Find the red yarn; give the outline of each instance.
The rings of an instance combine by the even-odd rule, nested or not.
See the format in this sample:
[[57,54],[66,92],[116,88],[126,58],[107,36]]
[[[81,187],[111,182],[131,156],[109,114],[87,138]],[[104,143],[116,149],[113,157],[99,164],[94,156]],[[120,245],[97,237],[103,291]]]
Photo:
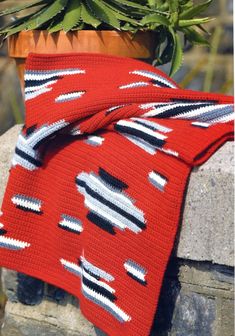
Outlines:
[[38,278],[64,289],[78,298],[81,310],[85,317],[109,335],[114,336],[149,336],[157,305],[164,274],[175,239],[188,177],[193,166],[203,164],[225,141],[233,139],[233,97],[180,89],[167,75],[149,65],[132,59],[94,54],[75,54],[45,55],[31,54],[27,59],[25,81],[26,121],[18,140],[2,207],[3,214],[0,219],[0,265]]

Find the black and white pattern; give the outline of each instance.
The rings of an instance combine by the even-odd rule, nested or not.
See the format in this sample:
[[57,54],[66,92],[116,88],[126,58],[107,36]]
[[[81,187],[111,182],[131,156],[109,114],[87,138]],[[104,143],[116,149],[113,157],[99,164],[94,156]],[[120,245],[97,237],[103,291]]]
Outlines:
[[15,194],[11,199],[12,203],[18,208],[22,210],[32,212],[38,214],[42,214],[42,201],[36,198],[31,197],[26,195],[19,194]]
[[115,302],[117,298],[115,294],[115,289],[105,282],[110,282],[114,280],[114,278],[111,274],[100,268],[95,265],[89,261],[83,256],[81,256],[79,261],[80,265],[68,261],[64,259],[59,259],[64,268],[75,275],[80,277],[81,281],[81,289],[84,296],[91,301],[96,304],[97,304],[115,317],[119,321],[123,323],[131,320],[131,317],[118,306]]
[[[235,114],[233,111],[232,113],[229,113],[225,115],[221,115],[214,119],[209,121],[209,123],[213,125],[213,124],[220,123],[225,123],[230,121],[234,121],[235,115]],[[234,105],[232,105],[231,109],[234,108]],[[231,110],[229,111],[231,112]]]
[[168,133],[172,132],[172,129],[168,127],[162,125],[154,121],[154,122],[149,120],[145,118],[135,117],[129,118],[134,121],[138,124],[138,123],[145,126],[150,128],[151,129],[155,131],[158,131],[164,133]]
[[150,154],[153,155],[156,153],[157,149],[162,148],[166,141],[167,137],[166,135],[161,133],[167,133],[166,131],[171,131],[170,129],[168,130],[165,127],[164,132],[162,127],[160,134],[159,129],[159,125],[154,123],[155,122],[148,121],[142,118],[131,118],[131,120],[121,120],[117,122],[114,126],[114,128],[129,140]]
[[85,93],[85,91],[73,91],[75,92],[70,92],[62,94],[57,97],[56,96],[55,102],[58,103],[66,102],[70,101],[75,100],[82,97]]
[[151,80],[151,83],[155,86],[159,87],[172,88],[177,88],[177,86],[173,83],[167,79],[162,76],[150,71],[144,70],[133,70],[135,71],[131,71],[130,74],[134,74],[145,77]]
[[129,89],[141,87],[145,87],[149,85],[149,83],[147,82],[131,82],[133,83],[129,83],[124,85],[119,86],[119,89]]
[[76,125],[76,126],[72,128],[69,132],[70,134],[74,136],[81,135],[83,132],[79,129],[79,125]]
[[38,168],[42,165],[40,152],[38,148],[45,140],[61,129],[67,126],[69,123],[64,120],[61,120],[51,124],[46,124],[38,128],[34,127],[24,134],[22,131],[20,134],[16,146],[14,155],[12,161],[12,166],[20,165],[21,166],[28,170],[34,170]]
[[82,267],[81,267],[75,263],[73,262],[71,262],[62,258],[61,257],[60,262],[66,270],[72,273],[77,276],[81,277],[82,273]]
[[8,237],[4,236],[8,233],[7,232],[5,229],[2,228],[4,227],[2,223],[0,223],[0,248],[4,248],[12,250],[20,250],[30,246],[30,244],[29,243]]
[[[27,101],[35,98],[41,95],[51,91],[52,89],[52,87],[47,87],[55,83],[57,82],[55,81],[51,81],[46,85],[43,87],[42,87],[35,89],[29,88],[31,91],[25,91],[25,93],[24,97],[25,101]],[[27,90],[27,88],[25,89],[26,90]]]
[[136,262],[130,259],[128,259],[124,264],[124,268],[126,269],[127,273],[129,276],[143,285],[145,285],[147,284],[146,277],[145,279],[146,275],[147,272],[145,268]]
[[[178,103],[176,102],[183,103],[188,103],[192,104],[193,101],[194,103],[194,100],[180,97],[176,97],[169,99],[172,101],[170,102]],[[205,103],[210,104],[218,104],[219,102],[219,100],[211,99],[199,99],[201,100],[196,100],[195,102]]]
[[101,146],[104,140],[105,140],[104,137],[99,136],[95,135],[90,135],[90,137],[89,135],[85,141],[87,144],[97,147],[97,146]]
[[151,184],[155,186],[158,190],[163,191],[168,181],[168,179],[166,177],[159,173],[155,171],[151,171],[149,174],[148,178]]
[[148,109],[148,111],[143,114],[142,117],[172,118],[176,119],[195,120],[193,121],[206,122],[212,124],[219,122],[226,122],[234,119],[233,104],[214,104],[209,101],[207,102],[196,102],[192,101],[191,103],[179,102],[176,103],[172,102],[143,104],[139,107],[143,109]]
[[232,104],[221,104],[211,105],[205,104],[203,107],[203,104],[196,107],[197,108],[191,106],[190,112],[186,106],[186,111],[182,111],[178,114],[173,116],[175,117],[173,118],[180,119],[195,120],[203,122],[214,123],[218,122],[218,121],[221,117],[223,118],[226,116],[230,116],[232,121],[232,116],[234,108]]
[[143,211],[138,208],[134,205],[134,200],[129,197],[124,191],[128,186],[123,182],[101,168],[100,167],[98,175],[93,172],[88,173],[84,172],[80,173],[76,178],[76,182],[78,190],[85,198],[84,202],[89,211],[87,218],[93,223],[110,234],[116,234],[115,228],[123,231],[128,229],[137,234],[146,228],[144,215]]
[[192,122],[191,125],[202,128],[207,128],[211,125],[209,123],[201,122]]
[[46,70],[48,71],[40,70],[30,70],[26,71],[24,78],[25,78],[25,101],[27,101],[37,97],[43,94],[52,90],[52,85],[54,85],[58,80],[63,78],[64,76],[78,74],[84,74],[86,70],[76,69],[63,69],[59,70]]
[[0,225],[0,235],[3,235],[7,233],[8,232],[4,229],[3,228],[4,226],[1,222]]
[[87,260],[84,256],[82,256],[80,257],[83,267],[85,268],[89,271],[93,273],[95,275],[104,279],[109,282],[113,281],[114,279],[114,277],[110,274],[104,270],[96,266],[92,263]]
[[83,231],[83,227],[82,222],[78,219],[66,214],[62,214],[61,217],[61,219],[58,225],[61,228],[67,231],[74,233],[79,234]]

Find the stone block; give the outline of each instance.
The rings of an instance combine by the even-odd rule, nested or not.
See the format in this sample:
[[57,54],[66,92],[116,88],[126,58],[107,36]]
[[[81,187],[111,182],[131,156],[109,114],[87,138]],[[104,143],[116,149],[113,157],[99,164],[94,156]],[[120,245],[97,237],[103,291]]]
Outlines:
[[[55,335],[68,336],[66,335],[77,336],[95,336],[97,335],[95,326],[88,321],[82,314],[79,308],[79,303],[77,299],[71,295],[67,295],[65,299],[60,302],[56,302],[45,296],[43,301],[41,303],[34,306],[8,301],[6,307],[2,336],[9,336],[10,330],[17,330],[19,332],[19,336],[24,336],[33,335],[38,336],[45,335],[50,336]],[[34,333],[30,334],[33,329]]]
[[223,335],[230,336],[234,336],[234,301],[232,300],[223,299],[221,303],[221,325],[220,334],[218,334],[218,336]]
[[178,257],[198,261],[204,260],[223,265],[233,266],[233,262],[234,248],[233,244],[234,216],[234,175],[233,171],[234,165],[234,146],[232,142],[229,142],[224,145],[204,164],[193,171],[190,178],[183,216],[183,220],[176,247],[176,253]]
[[216,279],[213,277],[218,270],[218,266],[208,262],[196,262],[174,258],[172,258],[168,266],[161,292],[158,309],[150,336],[232,336],[233,334],[233,318],[234,312],[233,303],[233,283],[229,280],[233,279],[232,268],[223,266],[222,270],[224,274],[230,274],[226,278]]
[[43,300],[44,294],[44,283],[42,280],[32,277],[29,276],[22,273],[17,273],[18,286],[17,287],[17,297],[19,301],[20,302],[24,304],[33,305],[39,304]]
[[[38,321],[26,318],[17,318],[17,320],[15,316],[8,316],[4,324],[1,332],[1,336],[89,336],[93,334],[82,331],[81,332],[58,328],[42,321]],[[98,335],[97,333],[93,335]]]
[[181,291],[177,299],[174,315],[172,320],[172,324],[171,335],[180,336],[214,336],[214,326],[216,314],[216,304],[214,299],[201,294],[191,292],[187,292]]
[[1,205],[9,173],[9,170],[17,139],[19,133],[22,127],[22,125],[16,125],[9,130],[1,136],[0,137],[0,205]]
[[207,294],[220,293],[221,296],[232,298],[233,293],[233,289],[234,269],[231,267],[212,264],[211,262],[204,262],[180,260],[175,259],[178,264],[178,273],[174,276],[178,276],[179,280],[182,285],[186,284],[189,286],[194,287],[194,291],[198,290],[202,291],[203,288],[207,288]]

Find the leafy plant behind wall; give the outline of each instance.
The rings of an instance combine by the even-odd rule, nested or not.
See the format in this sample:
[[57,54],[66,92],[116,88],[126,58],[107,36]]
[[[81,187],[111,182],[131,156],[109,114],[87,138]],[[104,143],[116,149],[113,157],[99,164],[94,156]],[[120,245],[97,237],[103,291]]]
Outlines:
[[[120,31],[126,31],[134,33],[138,31],[156,31],[156,57],[155,64],[160,65],[171,62],[171,68],[170,75],[173,75],[181,66],[183,55],[181,36],[187,41],[194,44],[198,44],[207,45],[208,43],[205,37],[206,32],[202,25],[210,21],[210,17],[199,17],[208,7],[213,0],[207,0],[195,5],[192,0],[83,0],[36,0],[14,7],[7,8],[0,12],[0,16],[13,15],[17,15],[16,20],[8,24],[0,29],[0,34],[6,38],[21,31],[38,29],[47,30],[52,33],[62,30],[66,32],[85,29],[106,30],[114,29]],[[25,15],[21,13],[26,9],[31,9],[31,13]],[[7,0],[0,0],[0,2],[6,2],[7,6]]]

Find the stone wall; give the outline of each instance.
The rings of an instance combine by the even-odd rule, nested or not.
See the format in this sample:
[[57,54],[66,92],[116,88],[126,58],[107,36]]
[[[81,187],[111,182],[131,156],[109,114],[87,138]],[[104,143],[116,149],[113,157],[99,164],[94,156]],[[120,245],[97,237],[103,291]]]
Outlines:
[[[162,289],[158,312],[153,325],[151,336],[234,336],[233,321],[234,312],[233,303],[233,210],[233,145],[229,143],[221,148],[208,162],[193,172],[190,180],[182,225],[172,257],[169,264]],[[0,325],[3,321],[3,308],[5,304],[5,296],[2,291],[2,285],[8,298],[1,336],[101,336],[105,334],[87,321],[80,312],[78,300],[62,290],[36,279],[28,277],[10,270],[3,269],[0,285]],[[185,51],[184,64],[180,71],[175,75],[175,80],[188,88],[202,90],[205,82],[205,74],[211,62],[213,67],[211,91],[217,91],[229,93],[233,92],[232,81],[233,77],[232,18],[233,0],[215,0],[210,8],[208,14],[216,17],[215,21],[210,24],[211,33],[219,24],[223,27],[218,52],[215,56],[211,56],[209,48],[193,47],[188,46]],[[16,122],[15,112],[24,117],[24,108],[15,67],[13,62],[6,58],[6,47],[0,50],[0,134],[9,129],[0,139],[0,204],[8,174],[8,169],[19,129],[19,126],[11,128]],[[163,70],[168,71],[170,66],[164,66]],[[18,1],[9,1],[8,3],[18,3]],[[6,5],[0,2],[0,8]]]
[[[171,259],[168,266],[163,286],[158,310],[150,336],[233,336],[233,317],[234,313],[233,304],[233,223],[234,203],[233,186],[234,182],[233,169],[233,143],[228,142],[219,149],[205,164],[193,170],[189,183],[182,223]],[[3,268],[2,273],[2,284],[8,299],[5,310],[5,316],[1,336],[104,336],[103,332],[86,320],[79,310],[79,303],[77,299],[60,289],[36,279]],[[8,170],[14,147],[21,126],[14,126],[0,138],[1,147],[0,152],[0,205],[8,175]]]

